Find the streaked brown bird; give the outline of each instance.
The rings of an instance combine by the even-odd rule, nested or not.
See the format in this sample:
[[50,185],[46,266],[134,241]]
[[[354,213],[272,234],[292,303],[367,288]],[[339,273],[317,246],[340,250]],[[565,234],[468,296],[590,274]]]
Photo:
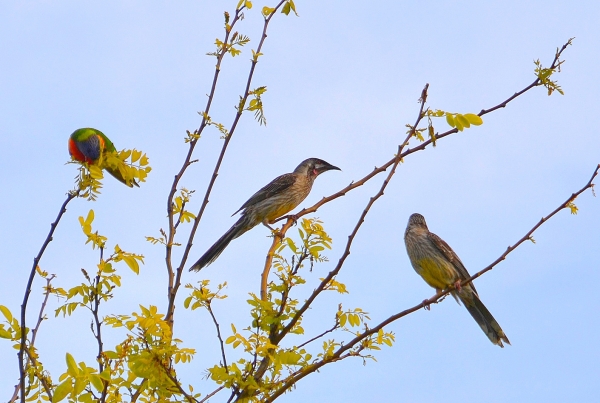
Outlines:
[[429,231],[423,216],[415,213],[410,216],[404,237],[407,252],[414,270],[432,287],[436,289],[438,294],[449,287],[454,287],[451,293],[458,303],[460,300],[493,344],[503,347],[503,341],[510,344],[506,335],[492,315],[481,301],[473,284],[469,283],[461,287],[459,283],[471,277],[457,255],[447,243],[435,234]]
[[240,219],[218,240],[204,254],[190,269],[190,271],[198,271],[216,260],[231,241],[257,225],[261,223],[273,230],[268,224],[273,224],[275,220],[298,206],[310,193],[315,178],[325,171],[341,169],[323,160],[316,158],[310,158],[303,161],[293,172],[279,176],[262,188],[247,200],[233,215],[242,210]]

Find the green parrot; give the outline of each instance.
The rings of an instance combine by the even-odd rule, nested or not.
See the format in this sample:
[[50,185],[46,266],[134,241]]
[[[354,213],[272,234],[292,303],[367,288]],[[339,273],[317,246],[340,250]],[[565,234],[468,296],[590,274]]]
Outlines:
[[[116,152],[116,148],[107,136],[100,131],[92,128],[82,128],[73,132],[70,137],[68,144],[69,152],[72,158],[80,162],[85,162],[91,165],[96,164],[104,151]],[[118,169],[106,166],[105,170],[118,180],[130,187],[136,186],[139,187],[138,183],[134,180],[129,183],[124,179],[121,173]]]

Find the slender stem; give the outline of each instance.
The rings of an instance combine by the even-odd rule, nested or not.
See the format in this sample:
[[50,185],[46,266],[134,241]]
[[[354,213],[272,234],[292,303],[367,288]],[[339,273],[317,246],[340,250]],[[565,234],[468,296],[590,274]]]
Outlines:
[[225,368],[227,373],[229,373],[224,347],[224,343],[220,332],[220,327],[212,310],[209,302],[206,306],[208,311],[210,314],[217,331],[217,336],[219,340],[223,362],[223,364]]
[[198,402],[200,403],[203,403],[207,401],[210,398],[225,388],[225,386],[221,386],[212,392],[208,394],[202,399]]
[[[102,322],[99,317],[99,312],[100,300],[99,296],[100,292],[99,287],[101,288],[100,282],[101,278],[101,270],[99,270],[97,275],[92,284],[93,286],[93,292],[92,313],[94,320],[95,330],[93,333],[97,341],[98,347],[97,361],[99,373],[104,372],[104,365],[102,360],[103,346],[102,335],[101,330]],[[104,387],[101,393],[100,402],[105,403],[108,390],[108,383],[103,380],[102,382]],[[104,248],[100,246],[100,262],[103,262],[103,254]]]
[[51,225],[50,230],[37,255],[34,259],[27,284],[21,308],[21,315],[20,319],[21,335],[20,345],[18,354],[19,366],[20,384],[21,394],[20,399],[21,403],[25,403],[26,398],[25,393],[25,367],[24,358],[26,347],[26,337],[27,333],[26,328],[26,311],[29,297],[31,292],[33,280],[34,280],[37,267],[49,243],[52,241],[54,232],[63,215],[66,211],[66,207],[70,201],[79,195],[79,191],[74,192],[69,192],[61,207],[56,219]]
[[[36,325],[32,332],[32,337],[30,345],[30,348],[34,347],[37,334],[42,322],[44,319],[44,313],[51,290],[51,281],[56,277],[53,273],[52,275],[46,278],[46,285],[44,293],[44,299],[41,305]],[[15,390],[12,397],[9,399],[9,403],[15,402],[19,397],[18,393],[21,389],[21,385],[20,383],[15,386]],[[50,387],[44,379],[40,377],[39,379],[48,395],[51,397],[51,391]],[[26,369],[31,361],[30,354],[27,354],[28,357],[25,366]]]
[[339,328],[339,321],[336,317],[336,322],[333,327],[312,338],[297,346],[296,349],[299,349],[322,337],[327,334],[332,332]]

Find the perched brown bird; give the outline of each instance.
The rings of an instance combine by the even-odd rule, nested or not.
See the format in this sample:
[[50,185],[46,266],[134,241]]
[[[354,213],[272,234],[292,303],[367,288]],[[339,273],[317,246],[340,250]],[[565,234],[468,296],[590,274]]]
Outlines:
[[273,224],[275,220],[298,206],[310,193],[315,178],[322,173],[331,170],[339,170],[341,169],[317,158],[308,158],[295,168],[294,173],[287,173],[276,178],[253,195],[234,214],[242,210],[240,219],[217,241],[204,254],[190,269],[190,271],[198,271],[216,260],[231,241],[257,225],[262,223],[273,231],[269,224]]
[[415,270],[431,287],[435,288],[438,294],[443,290],[452,287],[456,288],[450,292],[456,300],[460,300],[493,344],[503,347],[503,341],[510,344],[506,335],[492,315],[481,301],[473,284],[469,283],[461,287],[459,283],[471,277],[460,259],[448,244],[434,233],[429,232],[424,217],[419,214],[412,214],[409,219],[404,238],[407,251],[412,265]]

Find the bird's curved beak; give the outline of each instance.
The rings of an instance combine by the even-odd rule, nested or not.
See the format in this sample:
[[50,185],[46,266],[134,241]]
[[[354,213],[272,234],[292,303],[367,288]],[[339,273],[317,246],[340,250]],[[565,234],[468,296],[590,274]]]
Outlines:
[[326,164],[322,164],[315,167],[315,168],[319,174],[331,170],[342,170],[338,167],[327,163]]

